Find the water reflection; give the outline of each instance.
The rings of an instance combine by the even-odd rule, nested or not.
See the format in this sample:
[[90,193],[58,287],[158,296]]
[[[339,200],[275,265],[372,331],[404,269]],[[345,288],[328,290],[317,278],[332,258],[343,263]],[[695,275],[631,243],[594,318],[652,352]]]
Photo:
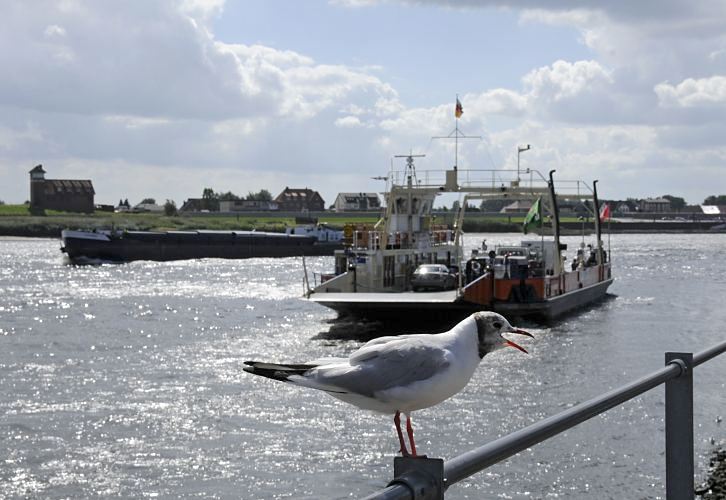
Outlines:
[[[210,260],[89,267],[63,266],[55,240],[0,240],[5,258],[0,269],[0,448],[7,451],[0,460],[0,482],[7,497],[181,497],[204,496],[247,498],[335,498],[364,496],[387,483],[397,444],[390,417],[359,411],[325,395],[250,376],[240,370],[245,359],[287,362],[348,355],[372,336],[411,332],[413,322],[394,326],[335,319],[336,313],[302,300],[302,262],[298,259]],[[530,356],[504,349],[484,358],[468,387],[449,401],[414,415],[419,447],[430,455],[448,458],[588,399],[663,366],[663,351],[695,351],[722,340],[726,311],[715,298],[723,296],[726,276],[719,267],[726,258],[726,235],[612,235],[615,282],[608,300],[549,325],[512,321],[536,335],[526,346]],[[654,391],[514,457],[447,491],[447,498],[608,498],[623,494],[643,499],[663,496],[663,391]],[[705,471],[713,445],[724,438],[717,419],[726,404],[721,360],[701,366],[695,378],[696,466]],[[329,271],[332,258],[306,259],[309,270]],[[499,235],[479,235],[495,241]],[[520,236],[504,235],[514,243]]]

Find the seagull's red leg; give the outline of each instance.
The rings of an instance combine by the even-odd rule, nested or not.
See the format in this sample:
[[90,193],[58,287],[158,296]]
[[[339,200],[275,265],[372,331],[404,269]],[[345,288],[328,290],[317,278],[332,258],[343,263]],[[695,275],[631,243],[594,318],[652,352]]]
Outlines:
[[400,425],[400,412],[397,410],[394,417],[394,421],[396,428],[400,444],[400,451],[404,457],[410,456],[410,455],[406,447],[402,431]]
[[412,424],[411,418],[410,414],[406,414],[406,426],[410,444],[411,446],[412,456],[415,457],[417,456],[417,453],[414,440]]

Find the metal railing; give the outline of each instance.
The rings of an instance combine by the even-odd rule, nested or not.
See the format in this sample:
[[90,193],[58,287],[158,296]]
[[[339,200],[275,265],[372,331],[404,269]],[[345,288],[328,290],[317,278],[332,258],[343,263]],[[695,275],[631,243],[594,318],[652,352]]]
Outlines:
[[693,368],[725,352],[726,345],[725,341],[697,354],[669,352],[665,354],[665,367],[630,383],[470,451],[446,461],[438,459],[396,457],[394,464],[394,478],[385,489],[369,496],[364,500],[432,500],[443,499],[445,490],[454,484],[486,468],[646,392],[662,384],[666,383],[665,396],[666,495],[667,500],[694,499],[693,418]]

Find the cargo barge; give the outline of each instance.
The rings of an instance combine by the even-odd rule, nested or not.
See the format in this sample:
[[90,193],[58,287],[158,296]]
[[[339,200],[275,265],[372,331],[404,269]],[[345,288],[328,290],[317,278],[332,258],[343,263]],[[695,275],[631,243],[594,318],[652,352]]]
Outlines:
[[209,258],[240,259],[262,257],[284,257],[333,255],[334,251],[342,248],[342,232],[321,226],[313,228],[291,228],[285,233],[250,231],[224,231],[202,230],[176,231],[122,231],[114,230],[92,231],[63,230],[61,236],[62,244],[61,249],[72,263],[126,262],[140,260],[165,261]]

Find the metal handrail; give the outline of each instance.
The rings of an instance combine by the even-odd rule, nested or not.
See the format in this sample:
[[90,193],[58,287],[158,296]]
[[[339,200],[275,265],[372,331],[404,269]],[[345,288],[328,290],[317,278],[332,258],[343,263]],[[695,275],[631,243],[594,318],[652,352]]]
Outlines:
[[[403,500],[425,498],[443,498],[443,491],[452,485],[488,467],[644,393],[664,383],[687,376],[689,384],[684,393],[676,394],[673,406],[690,401],[690,408],[668,408],[674,392],[683,390],[680,386],[673,388],[666,387],[666,434],[667,462],[671,461],[673,456],[683,455],[682,451],[690,445],[690,472],[677,472],[677,467],[667,463],[667,474],[681,475],[679,483],[688,482],[682,479],[690,474],[690,486],[667,480],[667,498],[671,498],[670,492],[679,487],[681,493],[690,488],[691,494],[689,498],[693,498],[692,487],[693,468],[692,407],[692,369],[726,351],[726,341],[693,355],[686,353],[666,353],[666,366],[652,373],[623,386],[495,440],[487,444],[446,461],[443,466],[443,483],[440,489],[441,495],[425,496],[412,485],[411,473],[402,481],[393,480],[384,490],[369,496],[364,500]],[[682,438],[686,441],[673,444],[679,437],[674,435],[668,436],[668,418],[680,422],[690,422],[690,444],[687,436]],[[678,449],[679,453],[672,452],[669,447]],[[675,493],[672,498],[684,498]]]

